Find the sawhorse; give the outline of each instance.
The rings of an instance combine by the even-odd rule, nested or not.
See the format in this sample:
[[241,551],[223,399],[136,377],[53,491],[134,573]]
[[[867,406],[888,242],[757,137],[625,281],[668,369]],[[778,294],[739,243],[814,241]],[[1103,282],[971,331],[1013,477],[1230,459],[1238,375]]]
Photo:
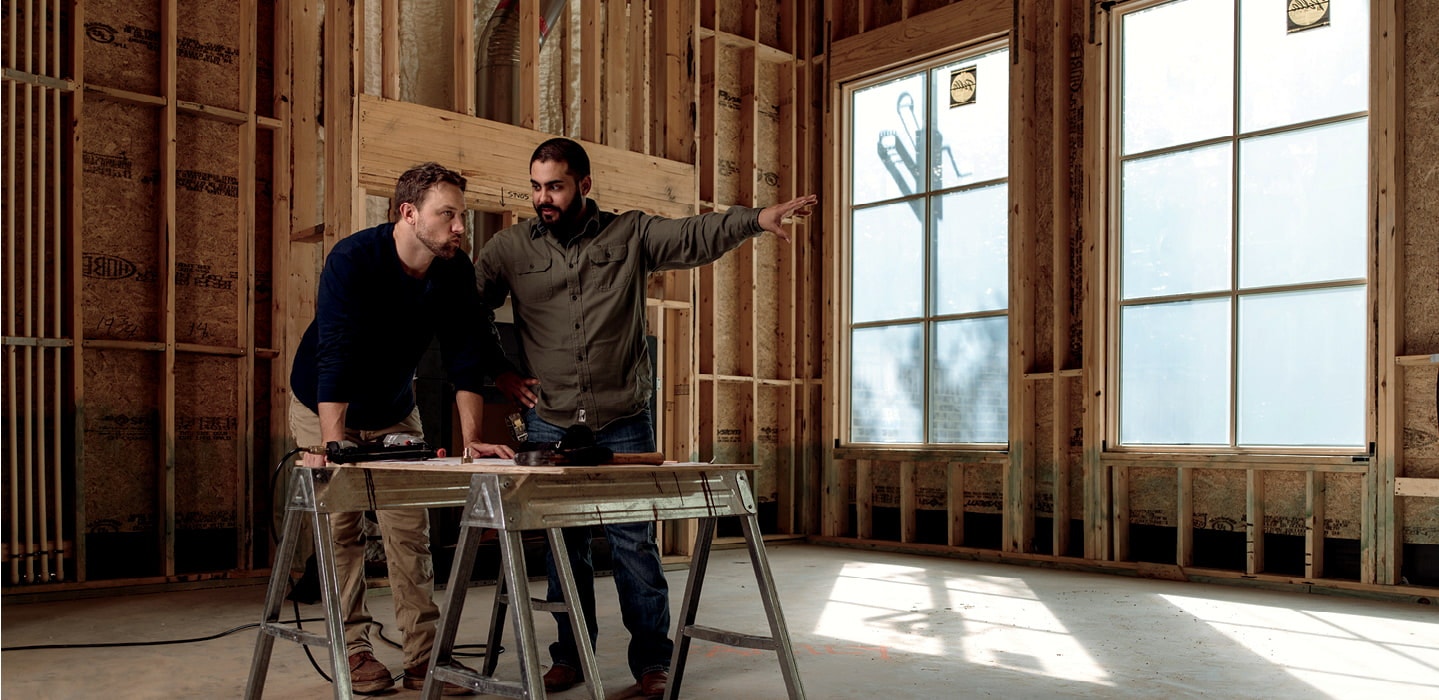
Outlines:
[[[330,649],[336,700],[352,698],[328,520],[328,513],[394,508],[465,506],[459,542],[424,689],[424,698],[435,699],[446,681],[488,693],[534,698],[545,698],[533,618],[533,610],[569,611],[580,650],[582,671],[595,699],[604,698],[600,676],[576,593],[561,527],[693,518],[700,519],[697,547],[682,606],[667,698],[677,697],[691,638],[776,651],[790,699],[804,698],[792,649],[767,560],[744,465],[668,464],[660,466],[520,467],[503,460],[480,460],[463,464],[452,458],[419,462],[371,462],[361,466],[297,468],[292,472],[281,541],[273,569],[244,698],[256,700],[261,696],[275,637]],[[694,624],[717,517],[739,516],[772,634],[768,637],[740,634]],[[499,530],[502,566],[489,633],[489,650],[481,674],[452,663],[453,646],[483,527]],[[304,517],[312,521],[327,634],[315,634],[278,621]],[[521,538],[524,530],[545,530],[553,549],[565,603],[531,602]],[[494,674],[506,607],[513,618],[522,674],[519,682],[496,680]]]
[[[656,466],[572,467],[532,473],[476,473],[472,480],[453,567],[423,695],[426,700],[437,700],[443,681],[511,697],[545,698],[532,611],[545,604],[531,601],[520,542],[523,530],[547,530],[566,601],[578,600],[560,528],[618,523],[695,518],[700,522],[697,546],[686,588],[666,698],[677,698],[691,639],[702,639],[720,644],[776,651],[790,699],[798,700],[804,697],[792,648],[758,526],[756,509],[743,466],[685,463]],[[771,636],[748,635],[694,624],[717,517],[739,516],[770,628]],[[496,593],[487,648],[498,649],[507,606],[515,628],[522,678],[518,683],[495,680],[496,655],[487,655],[482,673],[453,665],[452,653],[481,531],[484,527],[499,530],[505,571]],[[583,675],[594,700],[604,699],[600,676],[583,618],[576,605],[567,605],[575,632]]]
[[[330,656],[333,693],[336,700],[349,700],[353,697],[343,629],[343,620],[328,517],[330,513],[383,509],[443,507],[463,505],[468,495],[471,470],[424,470],[381,468],[386,465],[423,463],[367,463],[367,467],[334,465],[314,468],[297,466],[291,471],[280,543],[274,561],[244,698],[258,700],[262,694],[276,637],[310,646],[327,647]],[[303,630],[296,625],[278,621],[305,520],[311,522],[325,625],[324,635]]]

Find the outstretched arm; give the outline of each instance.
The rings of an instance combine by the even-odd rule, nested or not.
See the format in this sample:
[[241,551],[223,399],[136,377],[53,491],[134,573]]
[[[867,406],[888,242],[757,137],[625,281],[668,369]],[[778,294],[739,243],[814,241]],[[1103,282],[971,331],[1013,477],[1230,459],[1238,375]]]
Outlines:
[[790,241],[791,237],[783,226],[784,220],[792,216],[807,216],[810,212],[810,207],[818,203],[818,195],[810,194],[789,201],[764,208],[759,215],[759,223],[762,228],[777,235],[785,241]]

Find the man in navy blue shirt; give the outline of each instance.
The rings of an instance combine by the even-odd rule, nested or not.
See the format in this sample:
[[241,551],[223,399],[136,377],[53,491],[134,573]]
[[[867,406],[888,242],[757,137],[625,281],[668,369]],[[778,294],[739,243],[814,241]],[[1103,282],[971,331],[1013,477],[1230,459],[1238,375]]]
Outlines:
[[[413,391],[414,374],[433,337],[438,337],[443,363],[456,392],[463,441],[471,456],[514,457],[512,448],[480,441],[483,400],[479,393],[484,377],[515,369],[505,358],[488,309],[480,303],[473,266],[467,255],[458,255],[465,231],[464,177],[432,162],[406,170],[397,182],[392,211],[398,220],[361,231],[338,242],[329,253],[320,279],[315,319],[299,343],[291,375],[290,425],[298,446],[307,447],[342,441],[371,442],[393,433],[423,434]],[[398,626],[404,637],[404,687],[422,689],[439,611],[433,600],[433,576],[426,509],[376,511],[384,545]],[[360,513],[334,513],[330,517],[353,692],[376,693],[394,685],[389,670],[374,657],[368,629]],[[306,453],[303,464],[323,467],[325,456]],[[446,684],[444,694],[469,693],[462,687]]]

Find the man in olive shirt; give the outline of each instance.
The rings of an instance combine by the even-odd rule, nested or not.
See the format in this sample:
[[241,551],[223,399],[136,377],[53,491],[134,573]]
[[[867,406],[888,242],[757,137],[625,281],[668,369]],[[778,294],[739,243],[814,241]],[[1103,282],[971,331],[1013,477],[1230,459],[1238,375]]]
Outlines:
[[[495,380],[501,391],[523,407],[530,441],[557,442],[568,427],[582,423],[594,431],[598,443],[620,453],[654,451],[655,439],[648,405],[653,392],[651,362],[645,340],[647,278],[651,272],[695,267],[712,262],[750,238],[770,231],[789,241],[781,221],[792,214],[806,214],[817,199],[813,194],[760,210],[744,207],[679,219],[667,219],[636,211],[605,213],[587,195],[591,188],[589,157],[582,147],[569,139],[557,138],[541,143],[531,158],[530,175],[536,218],[504,229],[486,244],[477,261],[477,281],[485,303],[495,309],[510,295],[527,377],[507,372]],[[670,638],[667,585],[655,541],[653,522],[605,525],[624,624],[630,632],[629,667],[646,697],[664,693],[673,645]],[[598,636],[588,528],[574,528],[564,534],[592,641]],[[549,648],[555,665],[544,676],[547,691],[564,690],[582,679],[573,631],[564,614],[556,614],[559,640]],[[549,600],[561,600],[553,560],[549,560]]]

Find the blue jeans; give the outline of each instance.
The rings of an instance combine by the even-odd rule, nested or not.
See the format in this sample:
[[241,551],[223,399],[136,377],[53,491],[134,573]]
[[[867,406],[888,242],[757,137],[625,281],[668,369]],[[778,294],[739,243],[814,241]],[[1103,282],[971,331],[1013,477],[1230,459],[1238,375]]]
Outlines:
[[[623,622],[631,636],[628,651],[628,665],[637,681],[646,672],[669,669],[674,644],[668,635],[670,620],[667,583],[656,543],[654,522],[636,522],[603,526],[610,546],[615,580]],[[595,608],[594,571],[590,548],[591,534],[589,526],[564,529],[564,537],[593,648],[598,636]],[[655,451],[655,441],[649,411],[617,421],[596,432],[596,443],[620,453]],[[566,613],[555,613],[559,640],[549,647],[554,664],[580,670],[580,665],[573,630]],[[565,429],[542,420],[532,408],[525,411],[529,441],[557,443],[563,436]],[[548,588],[547,601],[563,600],[552,553],[547,553]]]

